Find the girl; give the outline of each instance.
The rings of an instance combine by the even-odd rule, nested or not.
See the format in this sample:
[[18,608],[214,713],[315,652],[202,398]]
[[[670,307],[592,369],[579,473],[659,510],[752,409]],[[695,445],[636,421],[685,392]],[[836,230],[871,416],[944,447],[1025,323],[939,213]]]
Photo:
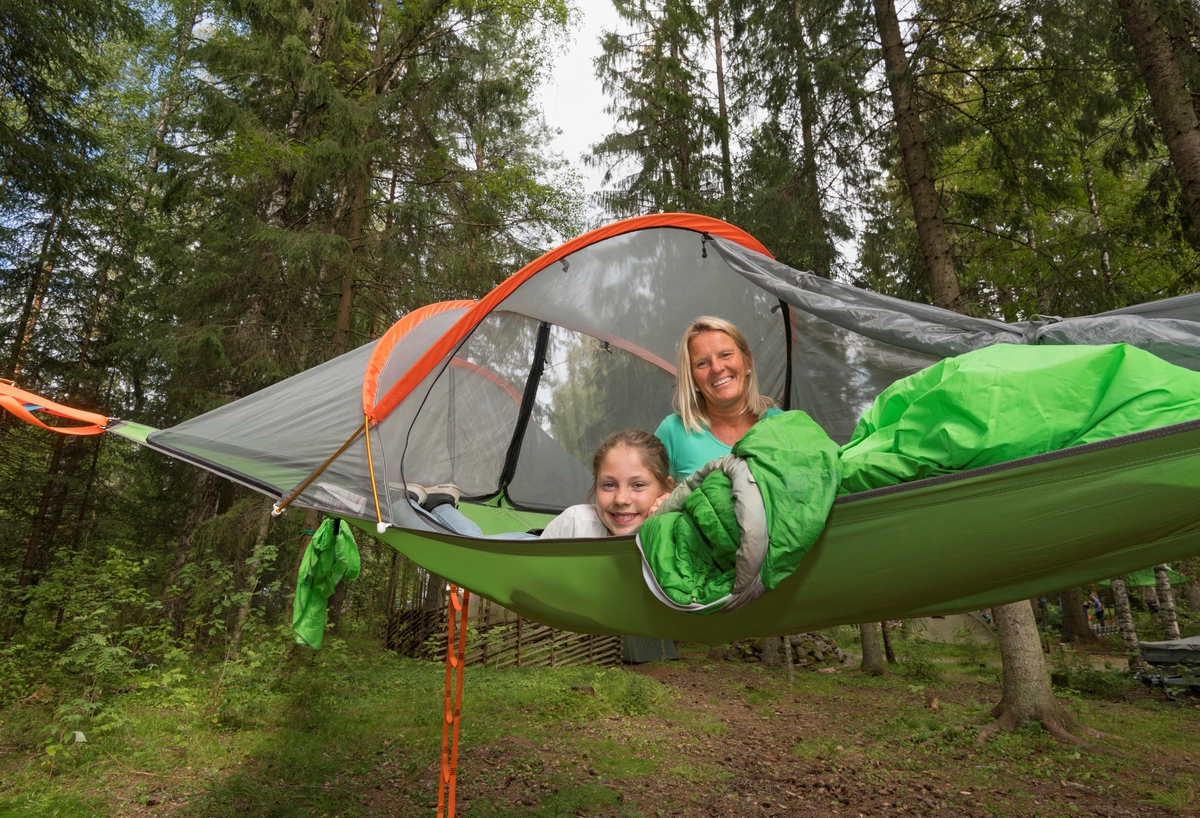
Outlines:
[[609,434],[594,455],[592,465],[594,481],[590,496],[593,502],[570,507],[549,523],[541,536],[545,538],[590,538],[631,535],[637,531],[646,518],[669,493],[674,483],[670,477],[666,449],[657,437],[641,430],[631,429]]
[[[669,494],[673,484],[669,471],[667,451],[659,438],[643,430],[632,429],[615,432],[607,436],[595,454],[592,461],[593,485],[589,495],[590,502],[568,508],[548,524],[540,537],[561,539],[576,538],[590,539],[634,534],[645,520]],[[450,530],[468,536],[483,537],[480,528],[456,509],[457,491],[453,486],[438,486],[429,496],[438,498],[436,502],[423,504],[424,508]],[[533,535],[515,534],[494,535],[490,538],[518,539]],[[409,502],[419,505],[412,491],[420,487],[409,486]]]

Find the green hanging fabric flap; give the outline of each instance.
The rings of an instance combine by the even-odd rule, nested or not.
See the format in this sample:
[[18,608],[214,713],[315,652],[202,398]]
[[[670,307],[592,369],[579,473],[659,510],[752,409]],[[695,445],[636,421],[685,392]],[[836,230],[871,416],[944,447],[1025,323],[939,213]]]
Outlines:
[[354,580],[359,576],[361,568],[360,556],[349,526],[334,518],[325,518],[311,539],[300,567],[293,607],[293,626],[297,643],[306,645],[316,650],[322,646],[327,614],[327,601],[333,594],[338,583],[343,580]]

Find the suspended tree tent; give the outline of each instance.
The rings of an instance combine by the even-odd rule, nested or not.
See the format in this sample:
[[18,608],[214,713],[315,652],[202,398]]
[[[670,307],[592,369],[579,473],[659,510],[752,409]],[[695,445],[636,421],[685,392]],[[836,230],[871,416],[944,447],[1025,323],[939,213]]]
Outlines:
[[648,591],[634,538],[511,541],[467,538],[442,529],[403,500],[403,484],[456,483],[466,494],[462,507],[488,534],[542,527],[552,513],[585,499],[592,453],[608,431],[630,427],[653,429],[670,411],[678,339],[694,316],[713,313],[733,321],[750,339],[761,384],[785,408],[806,410],[836,441],[846,442],[860,414],[887,385],[940,359],[992,344],[1092,344],[1126,341],[1183,366],[1200,370],[1200,293],[1085,318],[1003,324],[870,293],[780,265],[752,236],[723,222],[695,215],[663,214],[622,221],[578,237],[527,265],[480,301],[434,304],[407,315],[378,340],[241,400],[165,430],[112,422],[107,429],[287,502],[340,515],[372,530],[386,522],[382,537],[420,565],[529,618],[567,630],[721,643],[734,638],[798,632],[840,623],[942,615],[997,605],[1200,552],[1200,423],[1193,422],[976,470],[839,498],[822,536],[791,577],[761,599],[733,612],[700,615],[668,609]]

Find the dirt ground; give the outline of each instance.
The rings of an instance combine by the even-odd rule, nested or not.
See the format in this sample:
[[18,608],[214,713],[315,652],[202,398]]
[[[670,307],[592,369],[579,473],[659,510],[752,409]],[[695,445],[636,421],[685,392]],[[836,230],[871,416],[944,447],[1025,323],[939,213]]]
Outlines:
[[[1127,701],[1092,703],[1090,722],[1101,728],[1124,721],[1129,709],[1174,707],[1198,757],[1110,740],[1090,750],[1066,747],[1034,731],[999,737],[982,749],[974,744],[978,726],[986,720],[986,708],[999,699],[999,686],[949,674],[935,684],[850,684],[852,671],[840,679],[803,672],[790,689],[783,674],[740,662],[709,663],[696,653],[679,662],[646,664],[633,669],[679,691],[675,720],[648,716],[605,720],[543,744],[516,738],[468,750],[459,762],[460,815],[827,816],[957,815],[966,816],[1157,816],[1197,814],[1190,787],[1200,766],[1200,699],[1169,703],[1158,693],[1131,691]],[[646,761],[643,773],[620,761],[621,752]],[[611,799],[595,796],[596,787],[611,791]],[[406,808],[432,805],[414,797]],[[665,747],[652,737],[669,736]]]

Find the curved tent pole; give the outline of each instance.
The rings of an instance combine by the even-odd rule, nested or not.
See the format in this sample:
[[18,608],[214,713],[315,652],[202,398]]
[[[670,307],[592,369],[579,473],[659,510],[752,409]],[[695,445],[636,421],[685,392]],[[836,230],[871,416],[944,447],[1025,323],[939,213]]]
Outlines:
[[626,219],[586,233],[544,254],[504,281],[477,303],[449,330],[430,346],[418,361],[367,411],[374,421],[380,422],[403,401],[419,383],[425,379],[499,304],[530,278],[550,265],[584,248],[613,237],[645,229],[672,227],[723,238],[754,252],[773,259],[765,247],[748,233],[723,221],[709,217],[683,213],[665,213]]

